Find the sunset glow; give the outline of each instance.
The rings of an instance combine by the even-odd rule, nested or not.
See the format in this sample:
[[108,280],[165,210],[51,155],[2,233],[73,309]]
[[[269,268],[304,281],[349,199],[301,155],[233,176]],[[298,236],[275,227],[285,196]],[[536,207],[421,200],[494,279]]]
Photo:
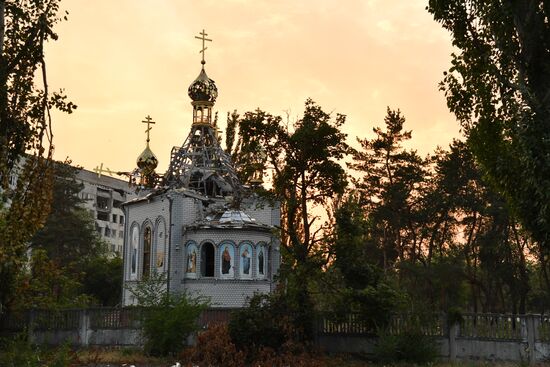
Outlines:
[[71,158],[76,163],[90,170],[101,163],[114,170],[132,170],[136,159],[145,146],[145,127],[141,122],[147,114],[157,121],[151,132],[151,148],[159,160],[159,173],[167,168],[171,147],[183,143],[191,124],[192,110],[186,89],[199,73],[201,42],[194,37],[204,28],[212,40],[206,52],[206,72],[218,85],[219,95],[214,110],[219,112],[219,125],[224,128],[227,113],[236,109],[240,114],[258,108],[294,119],[301,115],[306,98],[310,97],[326,110],[348,115],[345,131],[352,145],[357,137],[371,136],[372,127],[382,125],[387,106],[401,109],[407,120],[406,128],[413,130],[412,146],[423,155],[434,150],[437,145],[447,146],[453,137],[459,137],[458,124],[447,109],[443,93],[437,90],[443,71],[449,67],[451,48],[450,37],[425,11],[426,1],[416,0],[322,1],[257,1],[235,0],[220,1],[132,0],[64,0],[61,5],[69,12],[69,20],[58,25],[59,40],[46,46],[50,89],[63,88],[78,108],[72,115],[54,114],[55,159]]

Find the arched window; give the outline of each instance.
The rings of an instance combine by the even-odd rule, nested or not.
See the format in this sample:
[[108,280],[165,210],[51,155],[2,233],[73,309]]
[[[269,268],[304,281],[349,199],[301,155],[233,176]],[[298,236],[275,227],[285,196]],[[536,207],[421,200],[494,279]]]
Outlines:
[[152,234],[151,227],[146,227],[144,231],[143,253],[142,274],[144,278],[148,276],[150,272],[151,258],[151,252]]
[[215,252],[214,247],[212,243],[207,242],[202,245],[201,250],[201,275],[204,277],[214,277],[215,257]]

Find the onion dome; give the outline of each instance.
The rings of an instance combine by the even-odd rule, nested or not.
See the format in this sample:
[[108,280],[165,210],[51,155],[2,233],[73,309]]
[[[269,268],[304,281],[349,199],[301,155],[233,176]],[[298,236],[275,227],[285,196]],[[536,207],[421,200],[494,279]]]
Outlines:
[[196,102],[200,101],[203,102],[209,102],[214,103],[218,95],[218,91],[214,81],[208,77],[203,67],[198,77],[191,84],[188,89],[188,94],[191,99]]
[[148,143],[146,147],[137,159],[137,165],[141,170],[143,175],[149,175],[154,172],[158,164],[158,159],[154,154],[149,147]]

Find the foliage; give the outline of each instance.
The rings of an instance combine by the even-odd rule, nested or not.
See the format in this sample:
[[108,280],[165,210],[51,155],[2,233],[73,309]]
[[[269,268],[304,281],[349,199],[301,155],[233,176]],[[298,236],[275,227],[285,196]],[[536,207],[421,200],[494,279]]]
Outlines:
[[65,367],[74,366],[78,361],[76,354],[72,352],[68,344],[65,344],[52,350],[45,350],[32,345],[27,341],[23,335],[18,335],[11,338],[0,338],[0,365],[4,367],[18,367],[22,366],[31,367]]
[[333,267],[341,276],[341,284],[333,287],[334,291],[328,309],[338,318],[350,313],[358,313],[370,328],[376,330],[384,326],[389,322],[391,315],[403,306],[405,298],[404,294],[396,289],[384,275],[382,270],[374,260],[378,251],[370,236],[371,226],[365,218],[358,200],[351,194],[340,204],[335,213],[335,229],[333,235],[333,254],[334,258]]
[[353,162],[348,166],[363,175],[360,179],[354,181],[356,189],[360,196],[360,203],[367,214],[371,226],[372,238],[376,241],[381,254],[380,265],[385,269],[392,267],[397,261],[422,256],[422,251],[419,233],[423,225],[423,221],[421,201],[423,190],[428,180],[427,162],[417,155],[416,151],[404,149],[401,144],[411,138],[411,131],[404,130],[405,119],[399,110],[395,111],[388,108],[387,115],[384,120],[385,129],[376,126],[373,130],[376,135],[374,139],[358,139],[362,149],[353,153]]
[[292,340],[283,341],[281,345],[274,349],[267,347],[260,347],[256,352],[249,349],[245,350],[238,350],[230,336],[230,332],[226,324],[217,324],[204,331],[199,333],[196,345],[184,351],[181,356],[186,366],[226,366],[230,367],[245,366],[272,366],[276,367],[293,366],[313,367],[326,365],[325,359],[318,354],[313,356],[305,349],[303,345]]
[[199,333],[197,339],[195,346],[187,349],[181,354],[182,360],[190,366],[216,366],[239,367],[244,366],[246,356],[244,352],[238,350],[232,341],[229,333],[227,324],[220,323],[209,327],[208,329]]
[[56,262],[59,266],[67,268],[81,268],[84,262],[105,254],[106,246],[95,230],[95,222],[87,210],[82,207],[83,200],[78,196],[84,185],[76,179],[78,168],[70,166],[70,160],[63,163],[56,163],[54,169],[53,199],[50,212],[43,228],[38,231],[32,239],[30,245],[32,249],[45,249],[49,258]]
[[334,119],[311,100],[307,100],[303,117],[290,126],[284,123],[279,116],[274,116],[259,110],[246,113],[239,121],[239,136],[242,152],[251,152],[259,150],[265,152],[265,159],[261,164],[262,170],[271,169],[272,194],[281,204],[282,217],[281,232],[281,242],[284,259],[281,275],[287,286],[287,295],[297,307],[296,312],[305,338],[311,337],[312,327],[311,311],[313,307],[308,288],[308,279],[314,279],[327,260],[322,233],[330,228],[329,224],[314,223],[321,218],[314,212],[323,210],[336,195],[343,194],[347,184],[345,172],[338,162],[348,153],[348,147],[345,141],[346,135],[339,130],[345,121],[345,116],[337,115]]
[[[402,144],[413,136],[404,127],[405,120],[400,112],[388,109],[384,128],[374,128],[375,138],[359,140],[362,149],[354,152],[351,167],[363,176],[354,180],[355,190],[337,207],[335,232],[332,237],[334,262],[344,280],[344,284],[356,289],[362,284],[373,287],[383,277],[385,284],[407,292],[413,308],[431,307],[443,311],[453,307],[461,307],[476,311],[481,308],[484,312],[525,312],[529,285],[529,254],[532,248],[532,241],[503,197],[487,184],[467,144],[455,140],[446,151],[439,147],[433,156],[422,159],[415,152],[403,148]],[[343,296],[335,298],[343,305],[351,305],[344,291]],[[348,290],[347,295],[354,293]]]
[[237,310],[232,313],[229,325],[229,331],[231,339],[238,349],[244,351],[249,355],[253,356],[259,352],[262,348],[269,348],[276,350],[282,346],[287,339],[293,339],[297,336],[292,334],[292,310],[283,294],[278,293],[269,295],[261,294],[257,294],[251,298],[247,307]]
[[441,25],[451,33],[454,47],[459,50],[452,57],[452,65],[441,83],[441,89],[445,91],[448,107],[457,116],[468,139],[468,144],[490,181],[504,197],[523,225],[532,235],[538,244],[538,254],[547,288],[550,288],[550,277],[547,270],[550,250],[550,184],[548,178],[550,174],[550,105],[548,101],[550,94],[550,4],[545,0],[525,1],[472,1],[430,0],[428,10]]
[[166,285],[166,273],[152,272],[146,278],[134,285],[126,285],[127,289],[135,299],[138,305],[142,307],[155,307],[161,304],[167,294]]
[[143,334],[146,339],[144,347],[146,352],[151,355],[157,356],[174,355],[180,351],[183,346],[186,337],[198,329],[197,321],[202,311],[206,308],[207,304],[203,298],[190,296],[186,294],[169,294],[166,290],[166,277],[164,273],[153,272],[150,276],[135,288],[129,289],[137,300],[139,305],[148,307],[144,310],[142,322]]
[[105,256],[99,256],[91,259],[85,263],[82,270],[85,274],[82,280],[82,292],[92,297],[96,300],[103,306],[114,306],[120,303],[121,299],[122,284],[123,260],[119,257],[110,258]]
[[30,271],[22,274],[18,279],[18,294],[13,305],[13,309],[27,309],[32,308],[51,309],[73,307],[82,307],[88,305],[92,302],[91,298],[87,295],[80,293],[81,285],[79,281],[80,276],[75,275],[48,258],[45,250],[39,249],[34,251],[30,260]]
[[[0,314],[11,305],[15,291],[15,282],[25,264],[26,243],[43,224],[48,213],[51,200],[52,164],[51,160],[53,149],[50,109],[55,108],[70,114],[77,106],[67,101],[63,92],[49,93],[46,75],[46,66],[43,49],[46,41],[58,39],[52,27],[61,19],[58,15],[60,0],[15,1],[1,0],[0,5],[0,200],[0,209],[4,208],[0,214],[3,223],[0,227]],[[18,175],[18,181],[15,187],[10,187],[9,182],[12,175]]]
[[412,330],[396,335],[384,333],[379,336],[374,352],[375,359],[380,363],[386,364],[391,363],[402,362],[418,364],[427,364],[434,361],[438,355],[436,348],[436,341],[431,337],[423,335],[421,332]]
[[[28,270],[20,272],[17,278],[17,294],[11,307],[39,307],[43,308],[76,307],[92,303],[93,294],[87,295],[85,291],[89,290],[93,293],[94,289],[83,289],[82,281],[97,276],[99,270],[92,267],[106,261],[101,259],[105,254],[106,247],[95,231],[95,222],[88,212],[79,205],[83,202],[79,197],[79,193],[83,185],[76,180],[76,168],[70,166],[68,162],[62,163],[56,162],[54,168],[53,202],[44,227],[35,234],[29,244],[31,251]],[[113,297],[120,293],[120,282],[116,287],[112,282],[120,278],[119,274],[114,273],[114,278],[103,280],[99,292],[109,291]],[[103,277],[113,275],[102,273]],[[111,288],[102,287],[110,284]]]
[[160,304],[156,307],[146,310],[142,326],[144,335],[146,337],[145,350],[148,354],[156,356],[173,355],[180,351],[187,336],[198,329],[197,321],[201,313],[206,306],[198,300],[184,294],[182,295],[166,295]]

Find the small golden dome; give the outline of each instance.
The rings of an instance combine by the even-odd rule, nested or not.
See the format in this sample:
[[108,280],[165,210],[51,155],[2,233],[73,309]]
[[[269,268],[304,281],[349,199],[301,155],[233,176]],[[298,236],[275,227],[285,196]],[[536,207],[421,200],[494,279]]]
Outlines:
[[137,165],[141,170],[144,175],[148,175],[154,172],[158,164],[158,160],[154,153],[150,149],[148,143],[146,147],[137,159]]

